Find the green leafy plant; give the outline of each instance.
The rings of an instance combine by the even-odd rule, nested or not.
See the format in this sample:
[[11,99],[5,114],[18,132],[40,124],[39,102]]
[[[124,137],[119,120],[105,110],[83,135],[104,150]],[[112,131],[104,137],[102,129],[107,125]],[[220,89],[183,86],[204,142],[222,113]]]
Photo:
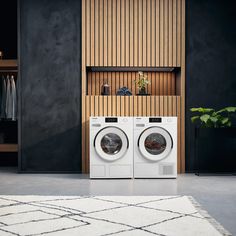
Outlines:
[[150,84],[150,82],[147,78],[147,74],[146,76],[142,71],[139,71],[138,74],[138,79],[134,80],[134,81],[137,85],[139,90],[145,89],[148,84]]
[[221,127],[231,127],[232,125],[232,117],[235,116],[236,111],[236,107],[226,107],[217,111],[211,108],[204,108],[201,107],[197,108],[191,108],[190,111],[194,113],[197,113],[197,115],[191,117],[192,124],[193,123],[197,123],[201,125],[199,126],[212,128],[212,127],[216,128]]

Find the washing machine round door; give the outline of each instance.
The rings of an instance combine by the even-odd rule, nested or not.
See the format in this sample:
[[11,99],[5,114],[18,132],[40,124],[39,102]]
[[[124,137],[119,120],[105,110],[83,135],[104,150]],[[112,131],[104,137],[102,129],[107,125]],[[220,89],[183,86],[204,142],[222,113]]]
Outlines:
[[103,160],[110,161],[115,161],[123,157],[127,151],[129,146],[129,142],[126,134],[120,129],[116,127],[107,127],[99,131],[95,138],[94,142],[94,146],[97,153]]
[[173,146],[173,142],[171,136],[168,131],[160,127],[151,127],[146,129],[145,129],[141,134],[138,140],[138,146],[141,153],[145,158],[151,161],[159,161],[165,158],[169,155],[171,151]]

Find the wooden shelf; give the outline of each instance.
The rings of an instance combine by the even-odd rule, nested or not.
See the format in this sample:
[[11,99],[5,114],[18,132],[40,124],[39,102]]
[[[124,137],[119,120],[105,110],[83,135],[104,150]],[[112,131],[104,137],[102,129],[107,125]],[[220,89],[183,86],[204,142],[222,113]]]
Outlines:
[[173,72],[180,69],[179,67],[112,67],[106,66],[108,67],[100,66],[94,66],[92,67],[86,67],[87,72],[136,72],[140,71],[147,72]]
[[17,65],[17,60],[14,60],[11,59],[7,60],[0,60],[0,72],[17,72],[18,64]]
[[0,144],[0,152],[18,152],[18,144]]

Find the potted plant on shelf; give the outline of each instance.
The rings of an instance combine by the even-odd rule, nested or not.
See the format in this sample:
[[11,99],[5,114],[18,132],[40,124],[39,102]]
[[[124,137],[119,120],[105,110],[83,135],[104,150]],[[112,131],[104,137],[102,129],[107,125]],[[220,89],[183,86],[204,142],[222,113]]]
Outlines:
[[195,170],[198,175],[200,172],[209,173],[214,173],[218,172],[225,173],[236,173],[236,127],[234,127],[233,122],[236,112],[236,107],[226,107],[217,111],[211,108],[201,108],[192,108],[189,110],[195,114],[191,118],[192,123],[196,124],[195,129]]
[[139,90],[139,94],[137,95],[148,95],[146,91],[146,88],[149,83],[150,85],[150,81],[147,79],[147,75],[146,75],[141,71],[139,71],[138,74],[138,80],[137,78],[134,82],[136,83]]

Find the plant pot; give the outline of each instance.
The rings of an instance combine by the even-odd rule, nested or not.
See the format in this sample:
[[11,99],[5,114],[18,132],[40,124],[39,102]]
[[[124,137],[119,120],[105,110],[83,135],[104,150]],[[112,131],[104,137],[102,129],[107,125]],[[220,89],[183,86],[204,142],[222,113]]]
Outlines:
[[236,127],[229,128],[195,128],[195,174],[204,173],[229,173],[233,174],[236,173]]
[[139,94],[142,95],[146,95],[146,88],[144,87],[145,88],[140,88],[139,90]]

